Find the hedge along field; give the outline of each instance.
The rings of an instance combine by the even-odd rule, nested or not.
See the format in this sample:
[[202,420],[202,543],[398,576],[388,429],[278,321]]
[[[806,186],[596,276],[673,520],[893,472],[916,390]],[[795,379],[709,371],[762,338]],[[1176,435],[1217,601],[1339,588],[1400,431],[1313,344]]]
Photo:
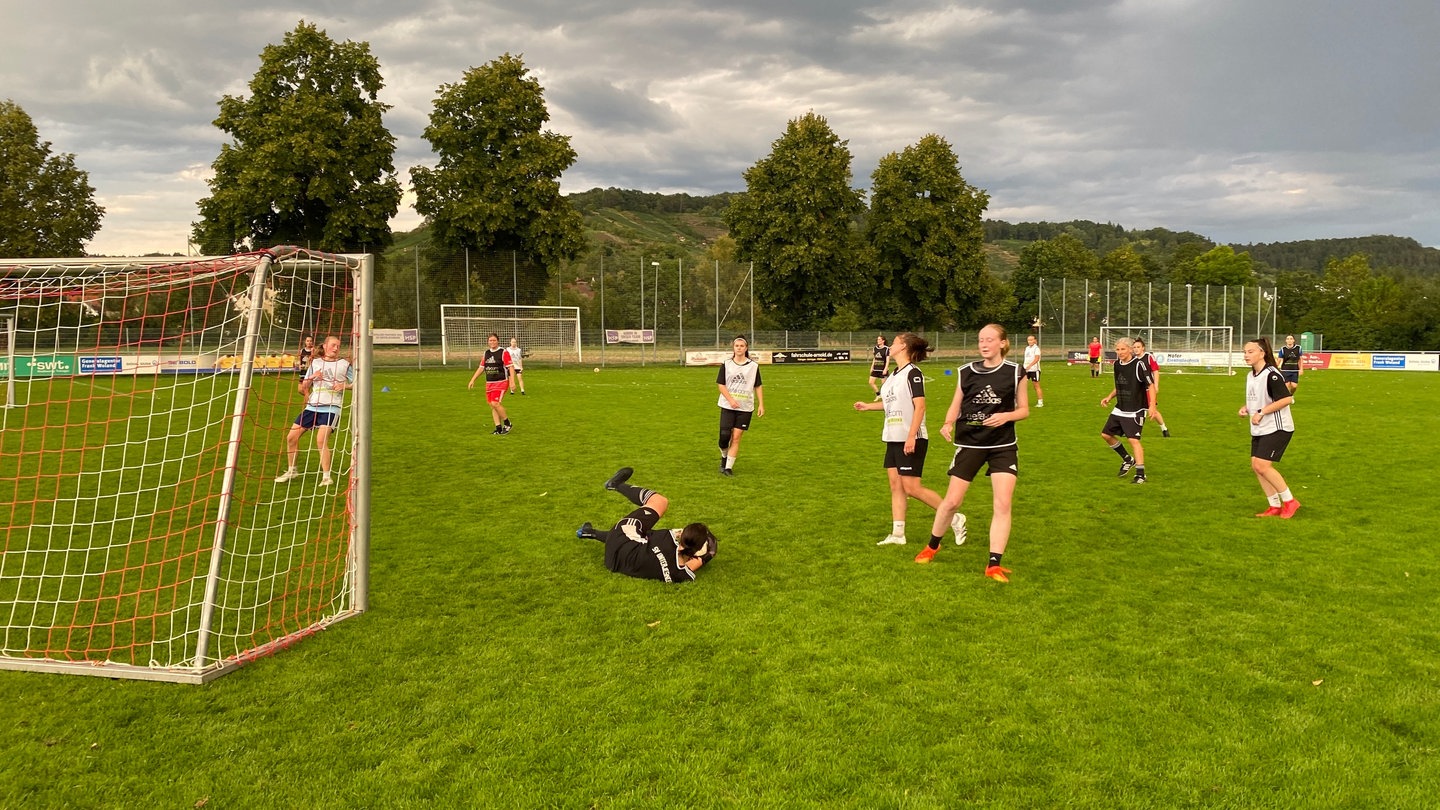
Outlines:
[[[991,490],[978,480],[963,509],[971,518],[967,545],[947,543],[931,566],[914,565],[931,513],[912,501],[907,546],[875,547],[890,525],[878,413],[854,413],[850,403],[870,397],[863,364],[764,368],[766,411],[742,443],[734,479],[718,476],[714,368],[529,369],[526,397],[507,397],[515,432],[494,437],[481,390],[466,390],[467,369],[383,373],[376,379],[372,611],[201,688],[0,671],[0,806],[447,806],[1202,807],[1431,806],[1440,788],[1440,555],[1432,540],[1437,476],[1429,463],[1440,393],[1436,374],[1307,372],[1294,410],[1299,432],[1280,468],[1304,505],[1293,521],[1252,518],[1265,504],[1249,467],[1242,378],[1163,374],[1160,403],[1174,437],[1146,436],[1148,484],[1115,478],[1118,460],[1099,439],[1111,379],[1047,363],[1044,406],[1019,426],[1021,470],[1006,585],[983,578]],[[720,553],[695,584],[676,587],[609,574],[598,544],[573,537],[581,521],[612,522],[631,507],[600,484],[620,465],[636,467],[635,482],[669,495],[673,522],[708,521],[720,539]],[[942,490],[950,454],[937,433],[956,378],[928,362],[931,448],[924,481]]]

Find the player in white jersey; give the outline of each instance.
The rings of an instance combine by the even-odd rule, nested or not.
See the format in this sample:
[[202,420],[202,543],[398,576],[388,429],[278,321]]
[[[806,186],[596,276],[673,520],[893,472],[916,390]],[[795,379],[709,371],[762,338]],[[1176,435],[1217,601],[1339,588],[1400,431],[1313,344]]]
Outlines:
[[1041,351],[1036,335],[1028,335],[1023,357],[1023,368],[1026,378],[1034,387],[1037,399],[1036,406],[1043,407],[1043,392],[1040,381],[1041,373],[1040,363],[1041,359]]
[[523,350],[518,346],[517,339],[512,337],[509,342],[507,353],[510,357],[515,382],[519,389],[518,394],[525,395],[525,391],[523,373]]
[[[938,508],[941,500],[939,494],[923,486],[921,481],[928,444],[928,432],[925,424],[926,404],[923,373],[916,364],[925,360],[930,347],[923,337],[910,333],[902,333],[895,338],[890,354],[896,359],[897,371],[889,375],[880,390],[880,402],[856,401],[852,407],[857,411],[883,410],[885,415],[882,438],[886,446],[884,463],[889,481],[892,513],[892,531],[876,545],[902,545],[906,542],[905,527],[908,499],[914,497],[932,508]],[[963,540],[963,516],[961,516],[956,540]]]
[[[1117,476],[1122,478],[1133,468],[1135,472],[1133,484],[1142,484],[1146,481],[1144,452],[1141,437],[1148,410],[1154,407],[1155,392],[1149,364],[1134,355],[1134,341],[1130,338],[1119,338],[1116,343],[1117,358],[1113,366],[1115,386],[1099,403],[1107,408],[1113,399],[1116,403],[1101,431],[1101,436],[1108,446],[1123,459]],[[1124,444],[1116,437],[1127,438],[1133,451],[1133,456],[1125,450]]]
[[1244,357],[1251,370],[1247,377],[1245,406],[1240,409],[1238,415],[1249,419],[1251,438],[1251,466],[1267,498],[1268,508],[1256,516],[1291,518],[1300,507],[1274,463],[1281,460],[1294,432],[1294,424],[1290,408],[1293,397],[1280,370],[1268,339],[1261,337],[1244,344]]
[[308,370],[299,385],[299,391],[307,397],[306,407],[295,420],[286,437],[288,465],[286,471],[275,479],[275,483],[284,483],[298,477],[297,460],[301,434],[314,429],[322,473],[321,486],[331,486],[331,449],[327,440],[339,420],[344,398],[343,392],[353,384],[354,372],[350,361],[339,357],[340,337],[330,336],[324,340],[322,357],[312,359]]
[[[984,466],[992,481],[993,511],[989,537],[989,555],[984,575],[999,582],[1008,582],[1009,570],[1000,566],[1007,547],[1012,523],[1012,501],[1018,477],[1018,451],[1014,423],[1028,417],[1029,409],[1022,368],[1005,357],[1010,349],[1005,328],[991,323],[978,331],[977,344],[981,359],[960,368],[959,383],[940,432],[958,446],[950,470],[948,488],[935,517],[929,542],[914,561],[929,564],[940,547],[944,532],[958,512],[973,479]],[[957,530],[956,543],[963,541],[963,534]]]
[[764,412],[762,382],[758,364],[748,357],[748,340],[743,336],[737,336],[732,343],[733,357],[725,360],[719,370],[716,381],[719,392],[718,404],[720,412],[719,446],[721,451],[720,474],[734,476],[733,469],[741,438],[748,429],[752,415],[763,418]]

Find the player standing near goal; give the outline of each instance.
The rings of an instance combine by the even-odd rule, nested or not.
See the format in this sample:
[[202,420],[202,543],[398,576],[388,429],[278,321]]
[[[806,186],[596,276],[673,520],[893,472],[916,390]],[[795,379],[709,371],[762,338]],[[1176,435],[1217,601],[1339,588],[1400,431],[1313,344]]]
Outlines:
[[634,577],[674,583],[693,582],[697,571],[714,557],[718,549],[718,541],[704,523],[691,523],[680,529],[655,529],[668,506],[668,498],[652,490],[640,488],[628,483],[634,469],[624,466],[604,484],[605,490],[618,492],[638,506],[610,529],[599,530],[587,521],[575,532],[578,538],[600,540],[605,544],[604,563],[608,570]]
[[[877,386],[877,380],[883,381],[887,376],[887,371],[890,360],[891,351],[886,345],[886,337],[881,334],[876,336],[876,343],[872,355],[872,363],[867,380],[875,395],[876,400],[880,400],[880,392]],[[897,360],[897,371],[899,366],[899,361]]]
[[524,381],[523,376],[523,352],[517,343],[517,339],[512,337],[509,342],[508,352],[512,365],[515,382],[519,389],[518,394],[525,395]]
[[307,397],[306,407],[295,420],[286,437],[288,465],[286,471],[275,479],[275,483],[285,483],[299,476],[297,465],[300,436],[307,431],[314,429],[316,445],[319,452],[322,474],[321,487],[331,486],[331,450],[328,443],[329,436],[338,423],[343,403],[343,393],[354,381],[354,371],[350,361],[339,357],[340,337],[328,336],[323,343],[322,356],[311,361],[307,373],[299,384],[299,391]]
[[1284,345],[1278,350],[1278,358],[1280,362],[1279,370],[1291,395],[1297,389],[1300,377],[1303,372],[1303,350],[1297,345],[1293,334],[1286,334]]
[[302,337],[300,349],[299,349],[295,366],[297,375],[303,378],[313,357],[315,345],[313,336],[307,334]]
[[1155,391],[1155,404],[1148,416],[1161,426],[1162,437],[1166,438],[1170,437],[1168,428],[1158,408],[1158,399],[1160,372],[1160,365],[1156,356],[1148,350],[1143,338],[1137,336],[1134,340],[1135,355],[1150,368]]
[[488,347],[484,353],[482,361],[473,374],[468,387],[472,389],[481,373],[485,373],[486,383],[486,396],[495,426],[492,435],[504,435],[511,431],[511,424],[502,402],[504,395],[510,388],[514,377],[511,359],[507,351],[500,348],[498,335],[492,332],[487,339]]
[[1293,398],[1280,370],[1267,338],[1261,337],[1244,344],[1244,359],[1251,369],[1246,385],[1246,404],[1237,415],[1249,418],[1251,438],[1251,466],[1268,500],[1268,508],[1256,516],[1290,518],[1301,508],[1274,464],[1281,459],[1294,433],[1294,424],[1290,409]]
[[[940,546],[946,527],[953,521],[976,474],[985,466],[992,483],[993,511],[989,536],[989,555],[984,575],[999,582],[1008,582],[1009,570],[1000,566],[1011,532],[1013,497],[1018,477],[1018,448],[1014,423],[1028,417],[1029,411],[1023,371],[1017,363],[1004,359],[1010,349],[1005,328],[992,323],[979,330],[977,342],[981,359],[959,368],[959,383],[940,432],[958,446],[950,469],[948,490],[937,509],[928,546],[914,559],[918,563],[930,563]],[[964,540],[963,523],[956,533],[957,545]]]
[[720,396],[718,402],[720,410],[719,447],[721,452],[720,474],[733,477],[733,469],[741,438],[748,429],[752,415],[763,418],[764,410],[761,376],[758,363],[749,358],[747,338],[737,335],[732,344],[733,356],[725,360],[719,370],[716,380]]
[[[1147,411],[1154,407],[1155,391],[1149,365],[1134,355],[1134,341],[1123,337],[1116,341],[1117,360],[1114,364],[1115,388],[1099,402],[1107,408],[1113,398],[1116,404],[1102,429],[1101,436],[1108,446],[1123,459],[1117,476],[1122,478],[1133,468],[1135,472],[1133,483],[1141,484],[1146,482],[1144,453],[1141,438]],[[1133,456],[1126,451],[1118,436],[1128,439],[1133,450]]]
[[[881,402],[855,402],[852,407],[857,411],[884,410],[882,438],[886,446],[884,461],[891,495],[892,531],[876,545],[905,545],[905,527],[908,499],[912,497],[937,510],[941,500],[939,494],[923,486],[921,481],[928,444],[928,435],[925,423],[926,405],[923,374],[915,363],[925,361],[930,347],[923,337],[910,333],[904,333],[896,336],[891,354],[895,359],[897,371],[888,376],[880,391]],[[964,516],[957,513],[956,542],[963,542]]]
[[1097,378],[1101,376],[1101,359],[1103,351],[1103,347],[1098,336],[1092,338],[1091,342],[1088,346],[1088,354],[1091,376],[1093,378]]
[[1034,387],[1037,399],[1036,406],[1043,407],[1043,392],[1040,382],[1041,370],[1040,366],[1041,358],[1041,350],[1038,344],[1038,338],[1034,335],[1028,335],[1023,357],[1023,368],[1026,378]]

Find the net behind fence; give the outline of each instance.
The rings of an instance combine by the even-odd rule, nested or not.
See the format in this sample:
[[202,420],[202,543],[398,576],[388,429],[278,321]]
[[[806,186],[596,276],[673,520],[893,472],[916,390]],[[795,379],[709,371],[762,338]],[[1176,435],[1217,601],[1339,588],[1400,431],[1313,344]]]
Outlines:
[[307,434],[297,465],[304,473],[286,486],[272,480],[285,466],[290,425],[304,405],[297,366],[301,333],[339,335],[347,357],[362,349],[358,303],[365,288],[362,258],[279,250],[196,262],[0,263],[0,308],[14,323],[6,370],[16,385],[0,434],[0,667],[201,682],[359,609],[357,542],[364,538],[354,507],[365,495],[357,467],[367,403],[348,401],[329,440],[336,485],[320,488],[316,445]]

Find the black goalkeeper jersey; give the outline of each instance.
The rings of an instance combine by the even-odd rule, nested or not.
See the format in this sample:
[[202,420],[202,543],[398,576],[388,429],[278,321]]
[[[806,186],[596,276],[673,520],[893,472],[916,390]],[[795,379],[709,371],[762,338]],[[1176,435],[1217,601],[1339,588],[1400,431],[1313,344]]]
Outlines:
[[605,565],[610,571],[638,578],[657,580],[669,583],[682,583],[695,581],[695,573],[681,562],[679,549],[673,530],[653,528],[651,524],[658,518],[652,510],[642,508],[634,511],[612,528],[606,537]]

